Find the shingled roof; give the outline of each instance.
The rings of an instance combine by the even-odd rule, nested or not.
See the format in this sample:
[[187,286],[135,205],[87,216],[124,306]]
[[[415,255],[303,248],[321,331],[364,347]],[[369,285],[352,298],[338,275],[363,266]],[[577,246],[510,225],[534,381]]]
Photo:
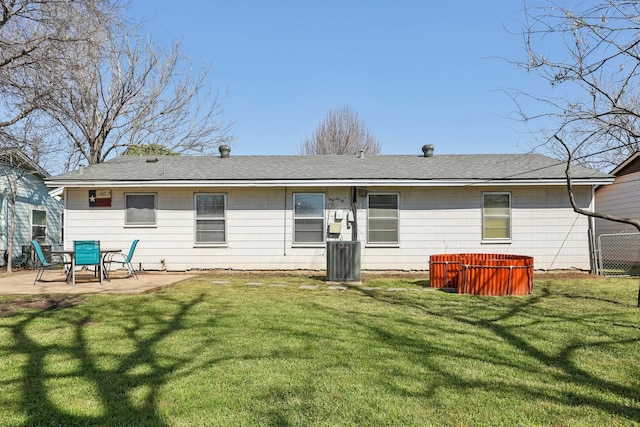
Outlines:
[[[411,155],[349,156],[231,156],[227,158],[216,156],[120,156],[104,163],[83,168],[47,179],[47,184],[53,186],[89,186],[103,185],[120,186],[136,184],[143,185],[185,185],[189,184],[208,185],[413,185],[458,185],[471,182],[550,183],[565,183],[565,162],[537,154],[475,154],[471,155],[438,155],[431,157]],[[572,168],[572,175],[576,184],[605,184],[613,181],[614,176],[591,169],[577,166]]]
[[10,168],[18,168],[23,170],[30,174],[42,179],[50,176],[48,172],[43,169],[33,161],[23,152],[19,149],[7,149],[0,152],[0,165],[9,167]]

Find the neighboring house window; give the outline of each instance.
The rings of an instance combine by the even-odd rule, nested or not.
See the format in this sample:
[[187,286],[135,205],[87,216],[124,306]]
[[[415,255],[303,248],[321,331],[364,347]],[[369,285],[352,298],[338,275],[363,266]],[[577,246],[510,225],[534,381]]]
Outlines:
[[368,194],[368,243],[384,245],[387,244],[399,244],[399,194]]
[[324,243],[325,236],[324,213],[325,202],[323,193],[294,193],[294,243]]
[[483,193],[483,225],[482,236],[483,240],[511,240],[511,193]]
[[47,222],[46,211],[33,209],[31,214],[32,240],[44,241],[46,238],[46,228]]
[[225,218],[226,206],[226,198],[224,194],[195,194],[195,200],[196,222],[195,227],[196,243],[213,243],[217,244],[226,242],[226,222]]
[[152,193],[130,193],[125,195],[125,225],[156,225],[156,194]]

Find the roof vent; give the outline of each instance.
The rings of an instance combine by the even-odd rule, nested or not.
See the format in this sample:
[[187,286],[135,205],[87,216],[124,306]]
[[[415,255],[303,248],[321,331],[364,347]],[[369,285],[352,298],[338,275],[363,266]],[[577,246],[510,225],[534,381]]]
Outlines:
[[230,150],[231,150],[230,146],[226,145],[223,145],[219,146],[220,157],[223,158],[229,158],[230,156]]
[[422,148],[422,150],[425,158],[426,157],[433,157],[434,150],[434,146],[431,144],[425,144]]

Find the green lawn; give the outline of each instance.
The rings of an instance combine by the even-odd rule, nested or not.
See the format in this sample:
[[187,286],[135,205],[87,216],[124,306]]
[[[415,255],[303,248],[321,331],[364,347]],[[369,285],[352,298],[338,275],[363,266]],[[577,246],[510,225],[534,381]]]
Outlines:
[[[428,288],[425,278],[370,279],[364,284],[376,291],[350,285],[347,290],[331,290],[322,277],[231,275],[215,274],[188,280],[161,293],[137,296],[100,295],[35,298],[0,297],[0,425],[5,426],[530,426],[617,426],[640,425],[640,310],[637,305],[638,279],[536,276],[533,295],[524,297],[485,297],[458,295]],[[318,285],[319,289],[300,289],[299,285]]]

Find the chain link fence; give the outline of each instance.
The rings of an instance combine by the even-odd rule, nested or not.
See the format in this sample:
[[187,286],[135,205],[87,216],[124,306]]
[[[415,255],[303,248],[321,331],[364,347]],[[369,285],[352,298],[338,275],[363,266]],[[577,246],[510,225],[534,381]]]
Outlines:
[[599,258],[598,262],[599,274],[607,276],[640,276],[640,233],[621,233],[619,234],[603,234],[598,237]]

